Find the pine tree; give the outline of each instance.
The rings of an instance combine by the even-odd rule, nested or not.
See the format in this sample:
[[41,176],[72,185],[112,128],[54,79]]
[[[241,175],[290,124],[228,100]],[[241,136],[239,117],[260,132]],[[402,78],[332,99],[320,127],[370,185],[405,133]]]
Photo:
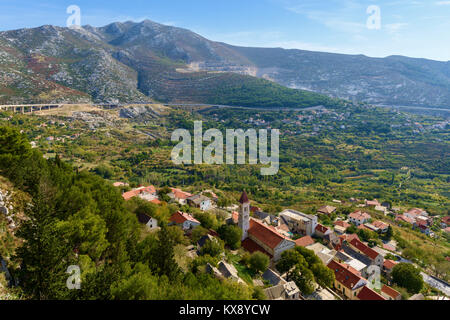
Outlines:
[[32,205],[27,208],[26,213],[29,219],[24,222],[17,233],[18,236],[25,240],[23,246],[17,249],[15,259],[21,262],[21,267],[18,273],[21,286],[26,294],[31,298],[36,299],[63,299],[68,297],[70,293],[66,286],[66,282],[69,276],[66,272],[67,268],[74,263],[71,259],[72,251],[64,240],[64,235],[60,233],[56,227],[56,221],[52,214],[52,203],[50,195],[51,192],[46,184],[42,184],[40,188],[42,192],[34,197]]
[[174,250],[175,242],[170,236],[168,232],[166,224],[162,224],[161,229],[158,233],[158,237],[159,239],[155,254],[154,255],[154,260],[155,272],[160,276],[166,275],[170,280],[174,280],[179,276],[180,272],[178,265],[174,257]]

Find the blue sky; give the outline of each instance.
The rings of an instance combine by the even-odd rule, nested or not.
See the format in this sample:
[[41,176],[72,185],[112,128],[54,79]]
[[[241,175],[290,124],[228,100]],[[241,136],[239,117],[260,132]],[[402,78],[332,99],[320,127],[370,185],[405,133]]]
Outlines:
[[[402,55],[448,61],[450,57],[450,0],[257,0],[129,0],[125,1],[85,0],[0,0],[0,30],[6,30],[50,24],[64,26],[69,15],[65,12],[69,5],[78,5],[81,10],[81,23],[99,26],[118,21],[150,19],[154,21],[192,30],[212,40],[221,41],[236,45],[291,48],[365,55],[377,57],[392,55]],[[371,14],[367,14],[367,8],[374,4],[380,9],[381,29],[369,29],[366,22]]]

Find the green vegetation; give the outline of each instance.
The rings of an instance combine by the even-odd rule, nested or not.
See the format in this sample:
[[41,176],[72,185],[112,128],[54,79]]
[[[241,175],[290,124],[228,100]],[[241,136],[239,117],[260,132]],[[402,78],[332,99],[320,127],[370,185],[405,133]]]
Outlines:
[[250,269],[252,269],[255,273],[264,272],[268,268],[270,260],[268,256],[265,254],[258,251],[257,251],[253,253],[252,253],[249,259],[249,263]]
[[424,285],[424,282],[420,274],[420,270],[415,267],[411,264],[405,263],[399,263],[393,268],[392,272],[393,282],[401,287],[406,288],[408,292],[412,294],[419,293],[422,289]]
[[333,271],[324,265],[322,261],[316,256],[312,250],[297,246],[293,249],[283,252],[277,265],[277,269],[281,274],[288,272],[287,277],[289,281],[294,281],[304,295],[308,295],[314,292],[315,288],[315,283],[323,287],[330,287],[333,285],[335,277]]
[[232,225],[227,225],[223,224],[218,230],[218,232],[220,236],[231,249],[238,249],[241,245],[242,231],[239,227]]
[[[31,149],[26,137],[16,130],[6,127],[0,127],[0,174],[10,179],[16,187],[28,193],[33,204],[26,209],[27,220],[23,222],[16,236],[25,241],[16,251],[12,261],[22,267],[10,270],[20,280],[20,288],[25,298],[40,299],[252,299],[253,290],[227,281],[222,282],[210,275],[199,273],[193,269],[183,274],[174,258],[174,247],[185,240],[178,227],[167,227],[162,223],[160,233],[148,235],[140,241],[140,227],[134,213],[127,210],[120,193],[101,178],[85,171],[79,172],[58,158],[45,160],[39,151]],[[79,265],[82,273],[81,290],[70,290],[66,289],[67,269],[71,265]]]

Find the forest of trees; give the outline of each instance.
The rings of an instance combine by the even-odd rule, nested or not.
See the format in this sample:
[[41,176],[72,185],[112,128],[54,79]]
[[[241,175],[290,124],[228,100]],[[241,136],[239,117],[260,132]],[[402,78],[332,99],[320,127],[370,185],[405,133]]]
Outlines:
[[[11,259],[17,267],[10,270],[19,283],[19,289],[24,298],[39,299],[252,299],[252,289],[232,282],[218,280],[210,275],[202,273],[194,266],[187,272],[182,272],[174,259],[174,248],[179,240],[167,231],[167,226],[163,223],[159,232],[140,239],[140,227],[136,217],[126,206],[119,192],[99,176],[85,171],[80,172],[59,159],[45,160],[40,152],[32,148],[26,137],[17,130],[9,127],[0,127],[0,175],[7,177],[17,188],[29,194],[32,200],[25,211],[27,218],[20,227],[16,235],[24,241]],[[66,283],[69,276],[66,272],[70,265],[78,265],[81,270],[81,290],[68,290]]]

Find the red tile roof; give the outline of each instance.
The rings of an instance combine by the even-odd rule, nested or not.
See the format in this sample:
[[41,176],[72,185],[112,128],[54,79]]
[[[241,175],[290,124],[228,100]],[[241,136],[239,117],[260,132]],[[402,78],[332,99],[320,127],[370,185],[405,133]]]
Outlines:
[[319,232],[324,234],[325,233],[330,230],[326,227],[320,224],[318,224],[315,229],[315,231]]
[[258,251],[263,253],[267,255],[271,258],[272,258],[272,255],[266,251],[254,241],[249,238],[246,238],[242,243],[242,247],[246,250],[251,253]]
[[193,195],[187,192],[180,190],[182,189],[171,188],[172,193],[173,193],[175,198],[178,199],[184,199],[184,200],[192,196],[194,196]]
[[397,264],[399,263],[397,262],[392,260],[386,259],[383,264],[383,265],[385,268],[390,270],[391,269]]
[[344,221],[338,221],[334,222],[334,225],[339,226],[340,226],[346,229],[350,227],[351,225],[348,223]]
[[315,242],[311,236],[305,236],[299,239],[295,240],[295,244],[298,246],[305,247],[309,245],[314,244]]
[[382,292],[391,297],[394,299],[401,295],[399,292],[388,286],[384,284],[381,290]]
[[320,207],[317,211],[320,213],[329,214],[327,215],[334,213],[332,212],[336,211],[336,207],[331,206],[327,205]]
[[248,197],[246,191],[243,191],[243,192],[239,201],[241,204],[249,202]]
[[141,187],[131,191],[123,193],[122,196],[126,201],[130,200],[132,198],[137,196],[142,193],[147,193],[156,194],[156,190],[154,186],[150,186],[146,187]]
[[410,210],[406,212],[409,214],[413,216],[417,216],[421,214],[421,213],[425,211],[422,209],[416,208],[412,208],[414,209],[410,209]]
[[442,218],[441,221],[446,224],[449,225],[450,225],[450,216],[446,216]]
[[368,213],[360,211],[355,211],[349,215],[349,218],[353,218],[353,219],[362,221],[363,220],[367,220],[371,218],[371,217]]
[[150,202],[158,205],[162,203],[161,201],[157,199],[154,199],[150,201]]
[[252,207],[251,205],[250,210],[252,213],[258,212],[261,212],[262,210],[261,208],[253,206]]
[[347,234],[339,236],[341,245],[343,242],[344,241],[350,242],[351,241],[354,239],[358,239],[359,241],[359,238],[357,234]]
[[403,221],[407,223],[412,224],[414,223],[414,220],[404,215],[399,215],[396,217],[396,221]]
[[248,234],[254,237],[269,247],[269,248],[274,249],[286,238],[278,233],[273,227],[267,226],[260,222],[254,219],[250,219],[250,227],[248,231]]
[[388,228],[389,226],[389,225],[381,221],[376,221],[371,224],[378,228],[383,230],[384,229]]
[[364,278],[361,277],[350,269],[350,266],[343,264],[337,262],[333,260],[332,260],[328,263],[327,267],[334,271],[336,280],[343,285],[351,290],[353,290],[358,282]]
[[360,300],[386,300],[386,299],[376,292],[366,286],[364,286],[356,297]]
[[449,233],[450,233],[450,227],[448,227],[444,229],[444,232]]
[[171,222],[175,222],[177,224],[182,224],[186,221],[190,221],[193,222],[201,224],[200,223],[200,222],[190,215],[189,214],[178,211],[171,216],[170,220]]
[[373,260],[377,258],[379,254],[379,253],[374,250],[359,240],[355,238],[350,241],[350,243],[351,245],[356,248],[369,258]]
[[375,199],[371,201],[370,200],[366,200],[366,205],[371,206],[378,206],[381,204]]

